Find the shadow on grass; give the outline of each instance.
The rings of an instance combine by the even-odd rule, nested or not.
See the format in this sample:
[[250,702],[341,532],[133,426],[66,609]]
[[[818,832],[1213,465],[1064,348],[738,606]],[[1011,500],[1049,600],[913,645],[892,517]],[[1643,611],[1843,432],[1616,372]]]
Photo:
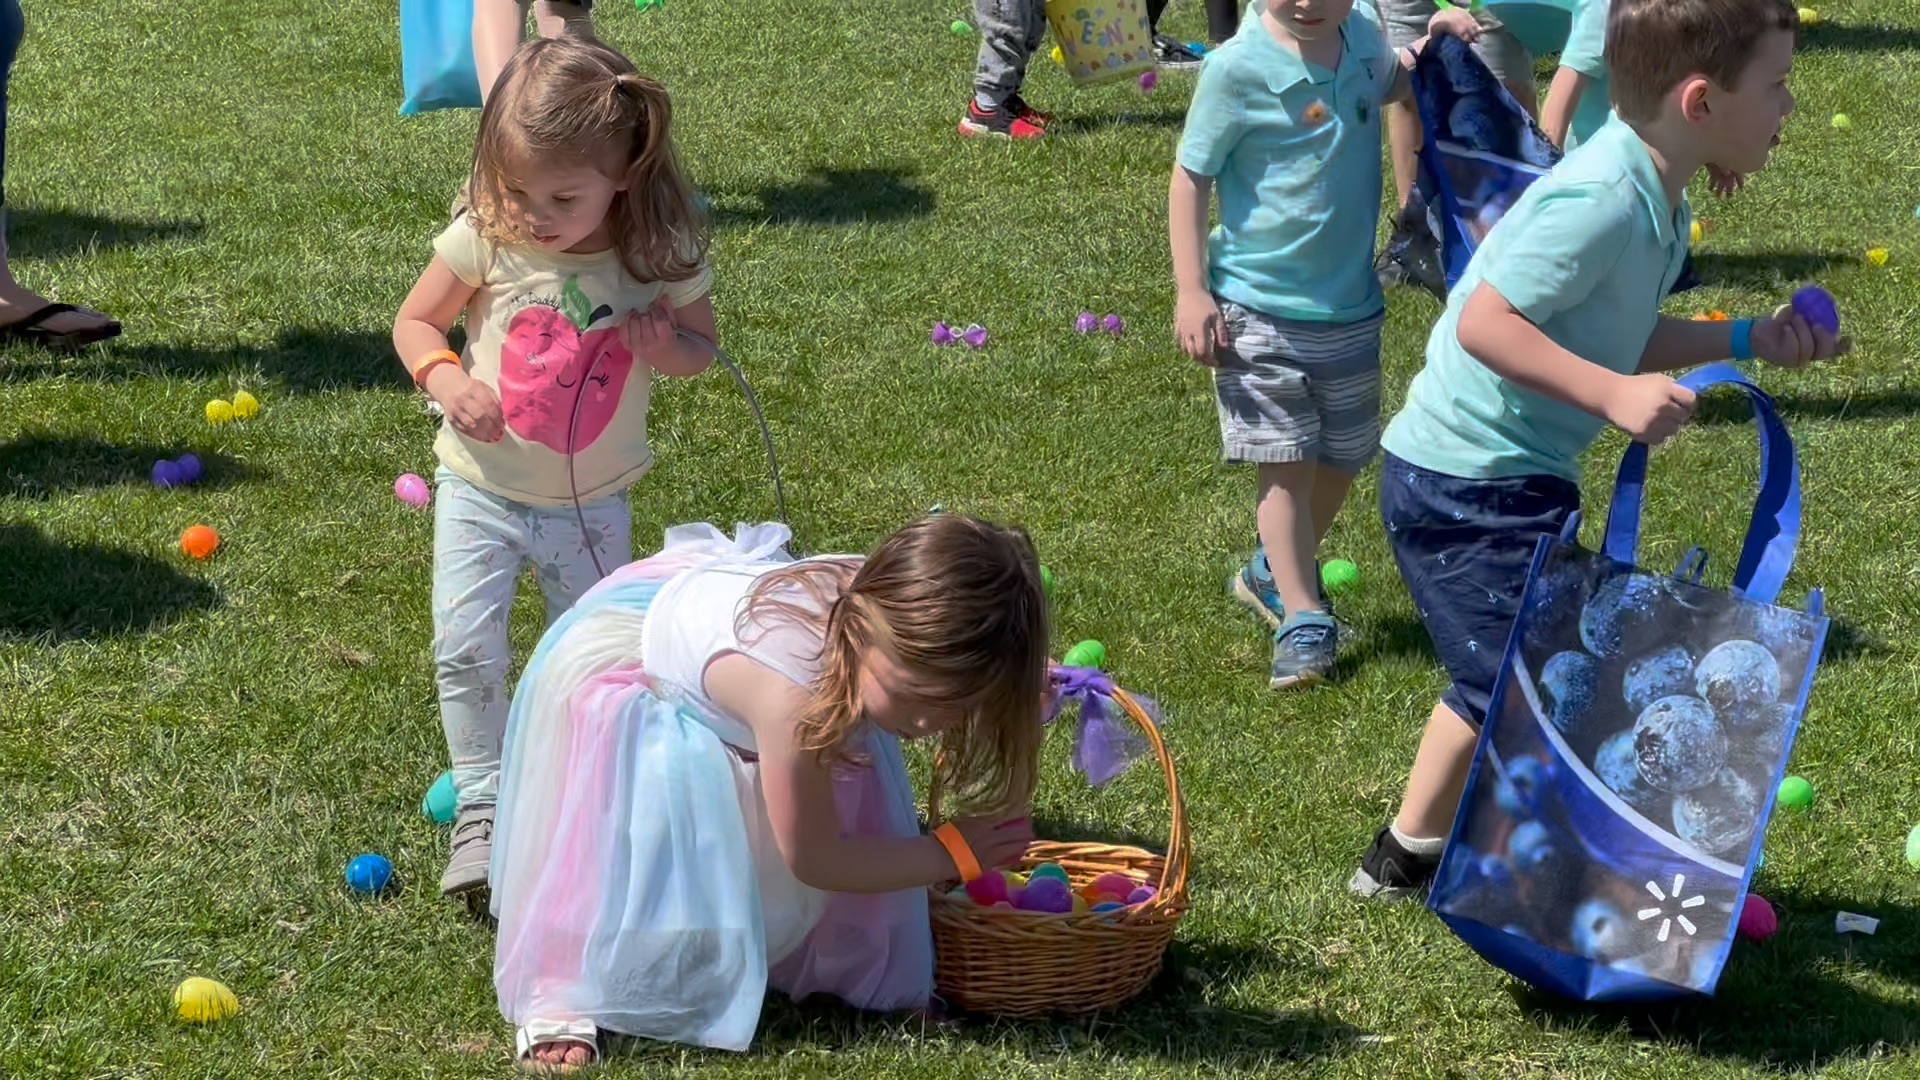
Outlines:
[[[1786,420],[1807,419],[1859,420],[1920,415],[1920,390],[1900,388],[1842,395],[1810,395],[1788,392],[1774,395],[1776,405]],[[1752,412],[1744,396],[1714,393],[1700,401],[1692,420],[1696,424],[1721,425],[1738,425],[1752,422]]]
[[1726,287],[1784,292],[1830,269],[1860,264],[1860,256],[1841,252],[1759,251],[1726,253],[1698,252],[1693,256],[1696,270],[1703,284]]
[[[115,344],[70,357],[24,348],[10,351],[0,363],[0,383],[63,375],[92,380],[114,381],[153,377],[205,378],[235,376],[262,377],[274,383],[278,393],[310,393],[344,387],[407,387],[411,385],[395,357],[390,336],[384,333],[294,327],[283,330],[273,343],[207,347],[158,343]],[[453,347],[461,347],[456,333]]]
[[799,181],[768,186],[751,194],[760,203],[757,209],[718,208],[712,213],[715,227],[744,224],[843,224],[894,220],[931,215],[935,206],[934,194],[908,168],[900,167],[848,169],[813,169]]
[[1380,659],[1412,659],[1438,665],[1439,659],[1425,628],[1413,614],[1396,611],[1376,622],[1355,641],[1351,647],[1343,650],[1337,661],[1334,676],[1336,681]]
[[1892,51],[1920,49],[1920,31],[1905,27],[1839,24],[1822,22],[1809,26],[1802,26],[1799,32],[1799,51]]
[[16,206],[8,208],[6,217],[10,250],[14,252],[42,259],[57,258],[100,248],[122,247],[195,236],[203,230],[202,222],[188,220],[150,221],[111,218],[83,212],[55,209]]
[[1075,134],[1090,133],[1114,127],[1147,127],[1165,129],[1176,129],[1182,127],[1187,119],[1185,110],[1156,109],[1152,111],[1123,110],[1116,112],[1061,117],[1048,125],[1050,132]]
[[90,543],[70,544],[53,539],[29,525],[0,524],[0,638],[43,639],[59,642],[158,629],[187,611],[212,608],[219,600],[213,588],[160,558]]
[[[1798,892],[1772,897],[1782,912],[1782,931],[1762,945],[1737,941],[1714,997],[1650,1005],[1582,1005],[1512,982],[1510,992],[1537,1023],[1559,1030],[1605,1032],[1622,1027],[1638,1038],[1686,1047],[1703,1056],[1774,1068],[1816,1068],[1849,1058],[1871,1059],[1920,1046],[1920,1008],[1910,1001],[1920,989],[1920,936],[1914,931],[1917,910],[1911,907],[1862,905],[1844,898]],[[1876,936],[1840,935],[1833,928],[1838,910],[1858,911],[1883,920]],[[1882,983],[1876,993],[1866,982]]]
[[177,458],[191,450],[202,461],[203,475],[192,488],[224,488],[255,474],[256,470],[227,455],[197,450],[188,445],[115,444],[89,435],[33,434],[0,443],[0,497],[44,499],[62,491],[127,484],[149,485],[152,466],[156,460]]

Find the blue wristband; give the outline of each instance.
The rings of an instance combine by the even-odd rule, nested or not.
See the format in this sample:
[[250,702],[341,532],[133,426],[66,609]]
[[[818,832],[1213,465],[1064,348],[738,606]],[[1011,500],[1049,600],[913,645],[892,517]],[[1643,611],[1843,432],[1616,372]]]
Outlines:
[[1754,319],[1740,319],[1732,323],[1731,332],[1731,358],[1736,361],[1748,361],[1754,358],[1751,339],[1754,325]]

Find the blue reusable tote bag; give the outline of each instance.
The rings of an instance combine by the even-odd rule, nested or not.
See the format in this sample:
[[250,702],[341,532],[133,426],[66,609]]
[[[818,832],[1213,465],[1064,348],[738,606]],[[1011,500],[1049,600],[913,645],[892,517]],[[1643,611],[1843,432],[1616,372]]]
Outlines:
[[1816,589],[1803,612],[1774,604],[1793,561],[1800,524],[1800,493],[1793,444],[1769,397],[1729,364],[1701,367],[1680,380],[1693,391],[1734,387],[1749,397],[1760,431],[1760,493],[1729,592],[1701,586],[1705,555],[1694,548],[1674,575],[1650,572],[1634,565],[1648,448],[1634,443],[1621,463],[1601,553],[1578,547],[1573,522],[1562,535],[1541,538],[1449,841],[1428,904],[1480,956],[1534,986],[1580,1001],[1646,1000],[1713,991],[1730,951],[1740,907],[1829,627]]
[[[1546,175],[1563,155],[1467,44],[1449,35],[1431,39],[1416,59],[1411,75],[1412,95],[1421,122],[1422,141],[1417,153],[1417,174],[1407,207],[1400,212],[1385,251],[1443,303],[1482,240],[1536,179]],[[1700,285],[1689,254],[1671,291],[1681,293]],[[1550,11],[1550,5],[1513,5],[1508,14],[1535,7]],[[1505,5],[1487,5],[1499,18]]]
[[480,107],[481,97],[472,44],[474,0],[401,0],[399,8],[402,76],[405,97],[399,111],[403,115],[448,108]]

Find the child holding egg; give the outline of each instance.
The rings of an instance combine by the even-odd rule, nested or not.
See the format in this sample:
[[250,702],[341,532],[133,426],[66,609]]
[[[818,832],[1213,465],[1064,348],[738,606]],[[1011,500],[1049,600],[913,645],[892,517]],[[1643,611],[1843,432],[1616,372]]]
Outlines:
[[[1015,862],[1033,837],[1024,814],[1034,783],[1048,683],[1046,602],[1036,553],[1023,532],[942,512],[903,527],[867,556],[790,557],[784,526],[745,527],[734,540],[705,525],[671,529],[662,553],[612,573],[547,632],[515,695],[507,734],[492,863],[492,908],[499,922],[494,984],[523,1062],[548,1069],[596,1061],[602,1031],[735,1050],[749,1045],[768,986],[798,997],[821,991],[868,1010],[922,1008],[931,1000],[933,951],[926,887]],[[937,779],[975,813],[922,834],[899,739],[938,738]]]

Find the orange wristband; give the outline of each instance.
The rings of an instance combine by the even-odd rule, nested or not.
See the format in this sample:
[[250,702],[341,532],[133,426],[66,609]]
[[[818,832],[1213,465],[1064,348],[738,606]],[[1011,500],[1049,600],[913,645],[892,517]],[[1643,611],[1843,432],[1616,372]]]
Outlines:
[[951,823],[945,823],[933,830],[932,834],[944,847],[954,862],[963,882],[969,882],[982,876],[983,871],[976,857],[956,826]]
[[435,366],[443,363],[460,364],[460,356],[450,350],[443,349],[428,354],[415,363],[411,370],[413,381],[424,390],[424,377]]

